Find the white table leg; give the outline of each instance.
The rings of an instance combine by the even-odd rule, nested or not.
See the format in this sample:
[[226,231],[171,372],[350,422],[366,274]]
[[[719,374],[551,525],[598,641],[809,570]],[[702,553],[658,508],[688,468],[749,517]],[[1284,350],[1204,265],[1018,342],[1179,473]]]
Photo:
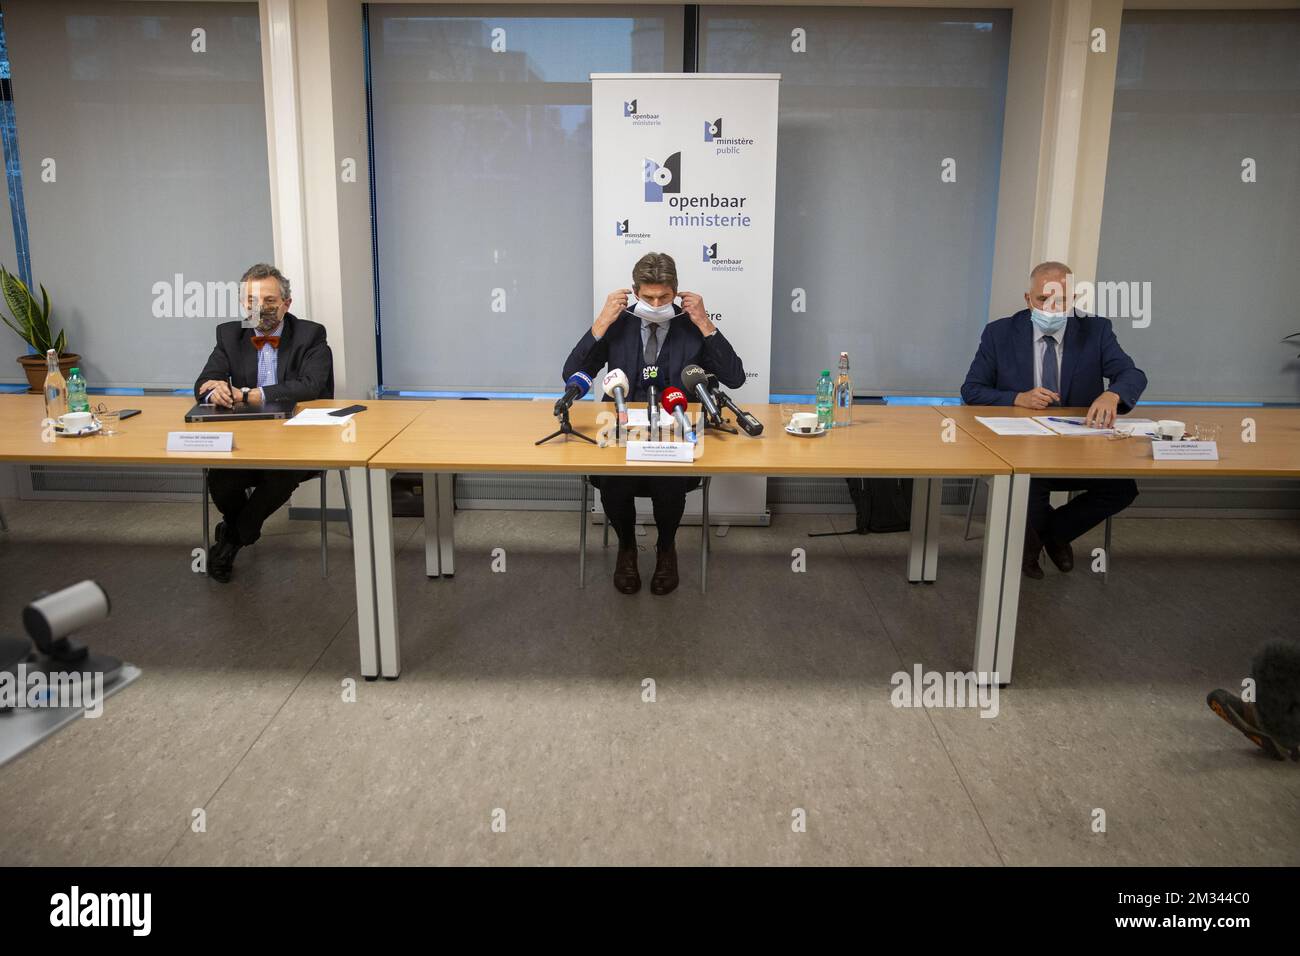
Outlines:
[[937,571],[939,513],[942,484],[941,479],[919,478],[913,478],[913,496],[910,525],[910,546],[908,572],[908,579],[910,583],[932,582],[936,579]]
[[439,489],[439,476],[433,472],[424,472],[422,482],[424,514],[424,550],[427,577],[438,577],[441,573],[439,526]]
[[442,576],[454,576],[454,476],[451,472],[438,475],[438,533],[440,544],[440,563]]
[[999,681],[1004,684],[1010,683],[1018,612],[1019,593],[1021,581],[1030,476],[1026,474],[1015,474],[1011,480],[1004,563],[1004,582],[999,620],[995,668]]
[[349,468],[349,484],[356,492],[353,508],[353,539],[357,616],[361,674],[367,679],[377,678],[380,673],[375,604],[374,575],[370,496],[367,468],[360,466]]
[[395,551],[392,520],[391,473],[383,469],[371,469],[369,474],[372,526],[374,545],[375,605],[379,649],[380,671],[384,677],[392,679],[400,675],[400,663],[394,567]]
[[929,491],[926,518],[925,546],[923,566],[923,582],[932,583],[937,580],[937,569],[942,492],[943,482],[941,478],[932,478],[929,483]]
[[1011,476],[993,476],[989,483],[989,495],[985,527],[978,602],[974,662],[973,668],[981,684],[990,683],[990,676],[995,669],[997,645],[1005,566],[1005,552]]
[[990,494],[981,572],[974,666],[981,683],[995,682],[1007,685],[1011,680],[1028,496],[1029,479],[1028,475],[995,476],[990,483]]

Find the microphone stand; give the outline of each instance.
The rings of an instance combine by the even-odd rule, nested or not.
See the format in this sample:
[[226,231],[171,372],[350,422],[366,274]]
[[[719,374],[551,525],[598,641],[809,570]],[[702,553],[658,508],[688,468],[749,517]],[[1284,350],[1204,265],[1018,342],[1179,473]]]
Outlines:
[[595,445],[600,445],[597,441],[573,428],[569,419],[569,410],[567,407],[556,413],[556,417],[559,423],[557,430],[534,443],[540,445],[560,436],[567,436],[571,435]]
[[717,400],[717,395],[710,390],[711,394],[718,409],[718,415],[711,415],[705,406],[701,403],[702,416],[704,420],[704,429],[712,429],[732,434],[739,434],[739,429],[733,425],[725,416],[725,406]]
[[702,416],[704,420],[704,429],[711,429],[733,434],[739,434],[739,429],[733,425],[729,420],[724,417],[720,408],[718,416],[712,416],[705,410]]

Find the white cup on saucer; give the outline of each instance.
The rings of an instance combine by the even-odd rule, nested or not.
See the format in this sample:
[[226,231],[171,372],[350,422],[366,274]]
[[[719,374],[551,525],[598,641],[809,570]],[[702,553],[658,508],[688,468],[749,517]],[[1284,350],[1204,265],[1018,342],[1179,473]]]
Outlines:
[[1181,440],[1185,432],[1186,427],[1184,422],[1175,420],[1159,420],[1156,424],[1156,434],[1161,440],[1177,441]]
[[66,431],[73,432],[79,432],[91,427],[93,420],[93,415],[89,412],[69,412],[59,417],[59,422]]
[[818,431],[818,415],[815,413],[808,413],[796,413],[791,416],[790,422],[790,426],[792,430],[805,434],[812,434]]

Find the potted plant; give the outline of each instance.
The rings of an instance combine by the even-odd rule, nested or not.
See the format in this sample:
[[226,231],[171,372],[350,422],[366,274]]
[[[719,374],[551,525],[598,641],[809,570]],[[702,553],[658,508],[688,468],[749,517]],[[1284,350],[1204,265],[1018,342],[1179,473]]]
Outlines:
[[46,374],[46,353],[53,348],[58,355],[60,371],[67,377],[71,368],[80,366],[80,355],[66,352],[66,334],[62,329],[55,337],[50,326],[51,308],[48,295],[44,287],[40,286],[42,297],[39,304],[24,281],[0,266],[0,289],[8,309],[9,315],[0,314],[0,318],[25,342],[34,349],[36,354],[21,355],[17,360],[23,367],[28,379],[30,393],[42,393]]

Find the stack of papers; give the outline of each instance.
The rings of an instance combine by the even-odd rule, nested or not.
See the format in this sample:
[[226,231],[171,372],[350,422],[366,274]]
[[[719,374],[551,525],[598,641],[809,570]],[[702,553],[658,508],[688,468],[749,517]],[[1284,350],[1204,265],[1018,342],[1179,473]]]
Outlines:
[[351,415],[336,417],[328,413],[340,410],[344,405],[337,408],[310,408],[304,409],[294,416],[283,423],[287,425],[295,425],[340,426],[345,424],[355,416]]
[[986,417],[976,416],[976,420],[998,435],[1018,436],[1033,435],[1051,435],[1055,434],[1052,430],[1041,424],[1033,418],[1025,417]]

